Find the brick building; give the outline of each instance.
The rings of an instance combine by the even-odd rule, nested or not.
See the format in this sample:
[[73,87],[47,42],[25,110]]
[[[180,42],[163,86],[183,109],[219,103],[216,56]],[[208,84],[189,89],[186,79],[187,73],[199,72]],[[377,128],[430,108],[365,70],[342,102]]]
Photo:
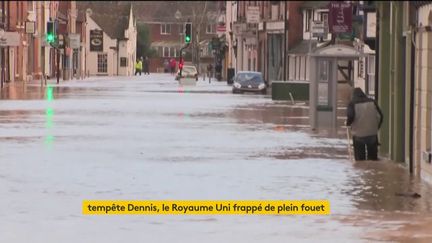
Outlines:
[[195,2],[193,1],[183,1],[179,2],[175,1],[150,1],[146,2],[141,2],[137,7],[136,11],[138,23],[143,23],[149,28],[151,47],[157,51],[158,56],[151,59],[150,72],[164,72],[164,61],[173,58],[179,59],[179,50],[185,45],[184,40],[184,27],[187,22],[192,23],[192,41],[189,47],[183,51],[186,62],[194,63],[201,72],[208,63],[213,63],[214,61],[210,44],[210,40],[214,37],[216,37],[217,3],[212,1]]

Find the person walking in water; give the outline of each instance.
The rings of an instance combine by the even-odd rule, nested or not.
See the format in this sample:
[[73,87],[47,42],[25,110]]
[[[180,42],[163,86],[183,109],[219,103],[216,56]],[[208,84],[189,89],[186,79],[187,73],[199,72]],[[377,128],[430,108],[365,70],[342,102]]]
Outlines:
[[383,115],[381,110],[375,100],[368,98],[361,88],[354,88],[351,101],[348,105],[347,110],[347,118],[346,125],[351,126],[354,149],[354,156],[356,161],[365,160],[378,160],[378,131],[382,124],[383,120]]

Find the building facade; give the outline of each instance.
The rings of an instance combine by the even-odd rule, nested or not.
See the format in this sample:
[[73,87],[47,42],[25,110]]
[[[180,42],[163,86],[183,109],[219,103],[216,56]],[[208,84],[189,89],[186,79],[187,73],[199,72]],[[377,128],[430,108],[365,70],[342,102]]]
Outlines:
[[182,56],[186,62],[194,64],[198,69],[199,73],[203,73],[205,69],[206,63],[214,63],[214,58],[209,43],[212,38],[216,36],[217,6],[217,1],[186,2],[176,1],[155,2],[140,2],[136,11],[138,24],[144,26],[148,29],[150,46],[157,54],[150,59],[150,72],[165,72],[165,67],[164,63],[173,58],[179,61],[180,49],[185,46],[184,33],[186,23],[192,23],[192,39],[187,48],[183,49]]
[[[73,62],[78,63],[78,59],[74,59],[76,55],[71,54],[69,59],[69,53],[76,53],[67,47],[61,50],[60,58],[57,55],[56,49],[46,42],[46,32],[47,22],[52,21],[57,23],[57,36],[62,35],[66,37],[70,34],[79,34],[85,26],[85,18],[77,18],[78,13],[75,7],[75,1],[62,2],[58,1],[1,1],[0,5],[1,13],[1,24],[0,28],[7,33],[5,36],[16,35],[18,38],[12,42],[8,40],[6,45],[1,48],[0,60],[2,68],[2,81],[7,82],[22,81],[26,82],[55,77],[58,69],[62,74],[67,74],[67,71],[73,70],[76,75],[79,70],[78,65],[72,66]],[[84,62],[85,56],[81,55],[80,61]],[[57,59],[60,59],[60,65],[57,69]],[[70,75],[63,76],[62,79],[69,79]],[[71,63],[71,68],[63,65]],[[80,27],[76,28],[78,22]],[[79,42],[83,43],[82,38]]]
[[136,51],[137,34],[136,23],[133,7],[133,4],[125,4],[117,3],[117,6],[102,4],[97,2],[91,3],[79,2],[79,10],[86,12],[86,17],[87,25],[85,29],[85,41],[86,45],[84,49],[86,54],[85,71],[87,75],[91,76],[95,75],[100,76],[129,76],[134,75],[134,69],[137,56]]
[[410,172],[432,183],[431,147],[432,143],[432,87],[431,83],[432,77],[432,45],[432,4],[427,1],[406,1],[402,2],[392,1],[390,2],[379,2],[377,6],[378,47],[378,67],[377,71],[378,89],[377,96],[385,118],[380,132],[381,148],[380,146],[382,156],[404,164],[409,168]]

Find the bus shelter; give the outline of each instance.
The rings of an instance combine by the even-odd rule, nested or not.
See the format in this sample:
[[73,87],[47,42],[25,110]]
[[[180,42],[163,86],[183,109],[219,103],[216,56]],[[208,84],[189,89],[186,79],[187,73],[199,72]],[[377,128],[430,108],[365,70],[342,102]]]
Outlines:
[[[340,80],[342,63],[353,63],[352,61],[359,59],[362,55],[358,50],[350,46],[340,44],[337,44],[315,49],[309,56],[310,66],[310,81],[309,90],[310,94],[309,98],[310,116],[310,125],[313,130],[323,128],[330,129],[335,132],[337,127],[338,93],[338,80]],[[350,75],[350,80],[344,80],[352,85],[354,80],[352,80],[354,75]]]

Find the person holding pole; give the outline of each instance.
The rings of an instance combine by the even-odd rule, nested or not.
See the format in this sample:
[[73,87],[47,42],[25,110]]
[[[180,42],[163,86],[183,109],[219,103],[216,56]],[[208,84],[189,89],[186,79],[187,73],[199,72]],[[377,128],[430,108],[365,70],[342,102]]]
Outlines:
[[351,126],[354,149],[354,156],[356,161],[365,160],[378,160],[378,131],[381,126],[383,119],[383,115],[380,108],[374,100],[367,97],[361,88],[354,88],[351,101],[348,105],[347,110],[347,118],[346,125]]

